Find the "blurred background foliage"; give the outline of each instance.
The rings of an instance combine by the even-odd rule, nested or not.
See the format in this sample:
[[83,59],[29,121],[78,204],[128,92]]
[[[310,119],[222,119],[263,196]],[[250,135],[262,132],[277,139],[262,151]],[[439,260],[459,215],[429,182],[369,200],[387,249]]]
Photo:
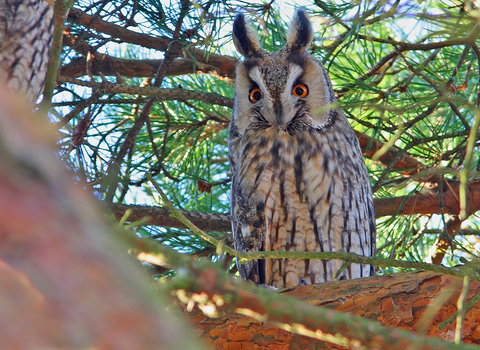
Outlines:
[[[236,13],[243,11],[250,15],[266,50],[276,50],[282,47],[293,9],[299,4],[309,11],[316,33],[309,51],[323,62],[331,77],[338,99],[355,131],[368,137],[364,149],[375,198],[444,193],[458,186],[461,172],[473,183],[480,178],[478,133],[472,132],[479,100],[480,52],[477,46],[480,14],[474,2],[429,0],[379,1],[306,0],[300,4],[286,1],[257,2],[201,0],[190,1],[177,35],[181,48],[175,61],[186,61],[188,72],[172,69],[162,81],[161,88],[170,90],[168,95],[157,97],[147,119],[130,145],[126,140],[148,99],[140,93],[110,93],[105,82],[143,88],[151,87],[156,69],[145,75],[139,66],[149,60],[162,60],[175,33],[182,3],[175,0],[94,1],[84,0],[76,2],[67,22],[64,45],[61,76],[69,77],[68,83],[59,79],[50,118],[59,125],[61,156],[78,178],[101,199],[105,199],[106,183],[120,149],[126,146],[127,152],[119,166],[120,174],[114,181],[113,203],[162,205],[161,199],[145,178],[146,171],[152,174],[177,208],[208,213],[228,213],[230,188],[227,144],[228,124],[232,111],[225,103],[213,103],[200,93],[213,93],[230,99],[234,98],[233,74],[226,66],[239,56],[234,50],[231,38],[231,24]],[[477,211],[464,220],[448,213],[383,216],[378,218],[378,256],[421,261],[435,261],[448,265],[458,265],[460,257],[474,258],[480,249],[480,220]],[[145,225],[137,230],[140,235],[153,238],[182,252],[217,260],[216,249],[198,237],[182,229]],[[388,161],[371,160],[375,142],[390,145],[393,158]],[[115,35],[92,22],[88,27],[77,19],[75,13],[85,13],[119,30]],[[152,49],[146,37],[166,43],[164,51]],[[125,59],[125,66],[111,64],[107,70],[97,62],[111,62],[113,58]],[[415,167],[399,169],[394,164],[406,158]],[[186,100],[178,94],[186,90],[198,92],[195,98]],[[229,242],[229,232],[211,232],[218,238]],[[132,40],[128,33],[145,34],[140,42]],[[235,273],[231,259],[225,259],[224,266]],[[475,138],[472,150],[466,150],[470,135]],[[172,271],[155,271],[166,275]]]

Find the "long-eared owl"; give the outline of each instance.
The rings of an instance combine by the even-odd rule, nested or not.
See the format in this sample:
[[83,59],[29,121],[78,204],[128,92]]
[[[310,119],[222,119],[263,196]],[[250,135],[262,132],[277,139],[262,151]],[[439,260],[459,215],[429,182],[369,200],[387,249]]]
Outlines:
[[[233,27],[234,45],[244,58],[237,66],[234,110],[229,132],[229,152],[232,177],[231,210],[235,249],[241,251],[270,251],[351,252],[366,256],[374,256],[376,238],[375,215],[369,178],[358,141],[342,110],[338,108],[329,76],[319,60],[306,51],[313,38],[313,28],[304,10],[296,10],[290,27],[286,45],[277,52],[271,53],[261,48],[256,34],[242,13],[236,16]],[[241,278],[280,288],[294,286],[301,282],[316,283],[333,280],[336,271],[345,263],[341,260],[264,259],[248,261],[244,264],[237,264]],[[373,265],[351,264],[338,277],[343,280],[374,275]]]

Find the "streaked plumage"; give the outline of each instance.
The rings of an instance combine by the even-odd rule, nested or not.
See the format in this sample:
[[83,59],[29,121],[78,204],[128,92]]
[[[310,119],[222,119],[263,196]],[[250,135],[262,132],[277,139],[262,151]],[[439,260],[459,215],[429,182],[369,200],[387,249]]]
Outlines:
[[[374,257],[376,235],[374,210],[369,178],[358,141],[342,110],[328,108],[336,101],[329,77],[321,63],[306,51],[313,37],[312,27],[304,11],[298,10],[294,16],[285,47],[273,54],[260,48],[257,36],[246,22],[243,14],[237,15],[234,24],[233,35],[236,48],[246,58],[237,65],[235,106],[229,132],[229,148],[232,177],[231,207],[235,249],[243,251],[345,251]],[[307,284],[329,281],[344,262],[340,260],[267,259],[250,261],[237,267],[243,279],[280,288],[298,285],[302,278]],[[374,274],[373,266],[352,264],[339,275],[342,279],[365,277]]]
[[0,0],[0,82],[12,90],[26,96],[29,102],[35,102],[43,88],[53,37],[53,6],[44,0]]

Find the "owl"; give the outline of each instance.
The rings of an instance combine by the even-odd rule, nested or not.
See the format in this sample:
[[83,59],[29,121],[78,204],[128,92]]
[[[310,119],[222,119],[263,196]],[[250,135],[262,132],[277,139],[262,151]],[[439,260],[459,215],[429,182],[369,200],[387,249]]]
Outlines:
[[[244,58],[236,68],[234,111],[229,128],[228,147],[232,177],[231,198],[231,215],[235,249],[244,252],[270,251],[351,252],[366,256],[374,256],[376,238],[375,215],[369,178],[359,143],[342,110],[338,108],[329,76],[319,60],[306,51],[313,38],[313,28],[305,11],[297,10],[290,26],[285,46],[277,52],[271,53],[261,48],[256,33],[241,13],[236,16],[233,26],[233,39],[235,47]],[[260,259],[237,264],[240,276],[246,280],[279,288],[330,281],[344,262],[340,260]],[[372,276],[375,272],[373,265],[351,264],[340,273],[339,280]]]

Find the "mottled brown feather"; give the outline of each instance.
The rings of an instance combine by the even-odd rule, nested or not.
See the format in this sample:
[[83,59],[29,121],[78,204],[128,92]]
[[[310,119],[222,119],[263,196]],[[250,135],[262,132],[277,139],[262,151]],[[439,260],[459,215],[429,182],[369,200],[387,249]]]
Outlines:
[[[373,202],[368,174],[358,141],[342,110],[328,106],[336,101],[329,77],[321,63],[298,45],[287,42],[285,48],[273,54],[260,48],[237,66],[236,93],[234,112],[230,126],[229,143],[230,163],[232,175],[231,207],[235,248],[241,251],[344,251],[374,257],[376,235]],[[244,279],[280,288],[294,286],[300,283],[318,283],[332,280],[336,271],[344,264],[341,260],[266,259],[250,261],[238,266],[240,274]],[[339,278],[346,279],[365,277],[374,274],[374,268],[368,265],[352,264],[340,274]],[[300,26],[295,21],[303,20],[301,9],[294,19],[291,29],[301,28],[303,33],[290,33],[289,38],[308,46],[312,36],[305,28],[305,22]],[[300,82],[307,86],[310,92],[304,99],[292,95],[292,86]],[[251,102],[247,95],[253,87],[261,89],[264,98],[257,102]],[[298,52],[289,52],[288,47],[296,47]],[[252,33],[251,28],[241,33]],[[305,34],[309,39],[300,37]]]

